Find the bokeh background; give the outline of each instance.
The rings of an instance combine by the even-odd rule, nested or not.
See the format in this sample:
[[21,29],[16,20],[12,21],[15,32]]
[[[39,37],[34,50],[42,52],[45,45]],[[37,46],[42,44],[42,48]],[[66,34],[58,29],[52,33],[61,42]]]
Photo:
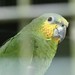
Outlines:
[[69,28],[68,26],[66,37],[64,41],[60,43],[56,54],[55,58],[54,58],[50,68],[48,70],[46,74],[47,75],[75,75],[75,0],[0,0],[0,46],[2,46],[9,38],[13,36],[19,31],[27,24],[31,22],[31,20],[44,13],[56,13],[61,15],[65,17],[69,22]]

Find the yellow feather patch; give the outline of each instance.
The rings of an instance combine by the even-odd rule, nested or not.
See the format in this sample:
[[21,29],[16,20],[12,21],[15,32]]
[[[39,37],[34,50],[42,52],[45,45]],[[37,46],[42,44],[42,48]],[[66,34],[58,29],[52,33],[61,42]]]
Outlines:
[[51,37],[53,36],[54,29],[58,27],[57,24],[51,24],[47,21],[45,21],[44,24],[43,26],[42,24],[41,31],[46,39],[48,40],[52,39],[57,42],[59,41],[59,38],[55,38]]

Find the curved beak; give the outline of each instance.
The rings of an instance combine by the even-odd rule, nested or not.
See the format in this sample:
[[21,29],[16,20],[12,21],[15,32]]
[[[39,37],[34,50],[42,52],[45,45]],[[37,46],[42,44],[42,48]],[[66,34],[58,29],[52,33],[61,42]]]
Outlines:
[[58,26],[57,27],[54,31],[53,37],[56,38],[60,38],[60,42],[65,38],[66,32],[66,27],[64,26],[65,27]]

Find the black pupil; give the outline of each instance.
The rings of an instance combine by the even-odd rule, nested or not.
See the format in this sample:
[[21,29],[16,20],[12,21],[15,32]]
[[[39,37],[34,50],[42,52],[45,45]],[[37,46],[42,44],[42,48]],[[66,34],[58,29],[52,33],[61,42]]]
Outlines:
[[61,26],[64,27],[64,25]]
[[50,17],[49,16],[48,21],[52,21],[52,17]]

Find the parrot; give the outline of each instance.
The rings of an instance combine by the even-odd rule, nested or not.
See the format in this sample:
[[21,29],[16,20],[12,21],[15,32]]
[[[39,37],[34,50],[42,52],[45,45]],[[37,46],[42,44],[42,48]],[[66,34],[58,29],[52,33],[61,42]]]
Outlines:
[[5,44],[0,47],[0,75],[45,75],[45,74],[50,66],[51,63],[56,53],[58,46],[64,39],[65,38],[67,29],[69,25],[69,23],[65,18],[58,14],[54,13],[46,13],[38,17],[31,21],[31,23],[30,23],[24,27],[14,36],[9,39]]

